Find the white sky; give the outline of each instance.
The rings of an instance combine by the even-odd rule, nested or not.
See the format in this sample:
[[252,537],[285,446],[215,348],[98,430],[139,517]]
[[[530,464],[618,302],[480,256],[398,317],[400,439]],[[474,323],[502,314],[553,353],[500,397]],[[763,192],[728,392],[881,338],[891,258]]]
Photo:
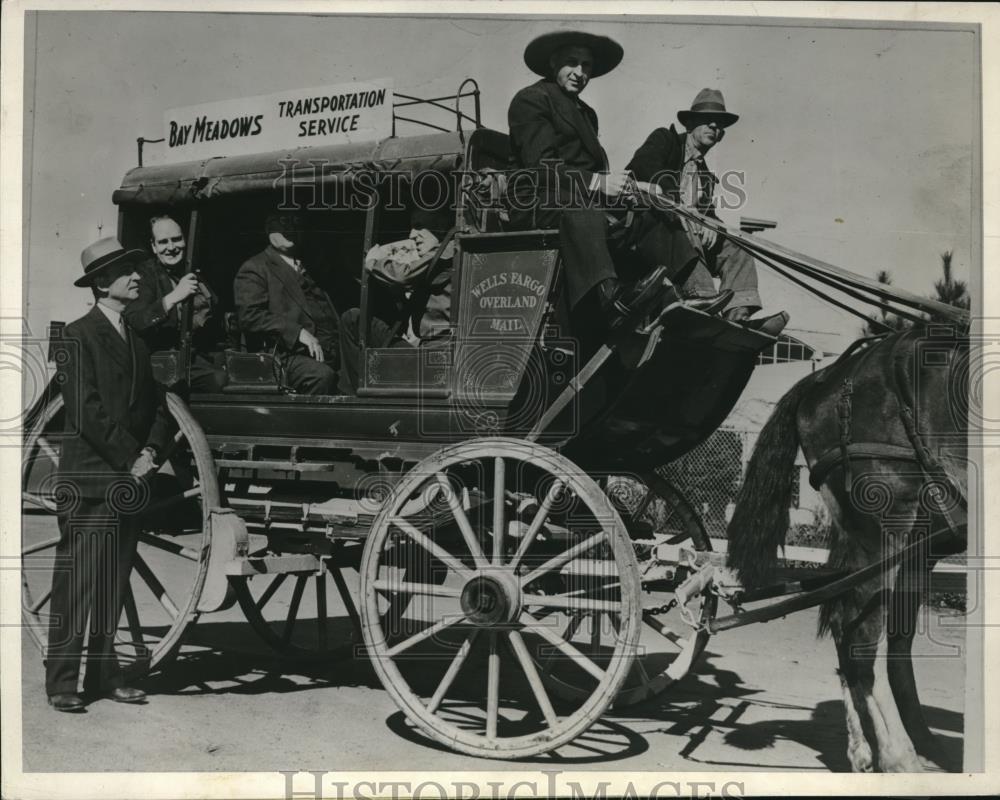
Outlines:
[[[978,104],[975,38],[971,32],[878,27],[831,27],[665,21],[635,23],[456,18],[448,19],[89,11],[38,13],[36,26],[26,25],[26,180],[30,180],[25,275],[27,318],[31,331],[42,335],[50,319],[72,320],[87,308],[88,295],[70,284],[80,271],[79,252],[99,235],[114,234],[117,213],[110,196],[136,158],[136,136],[160,137],[165,109],[236,97],[390,76],[399,91],[424,96],[453,93],[466,75],[476,78],[483,92],[483,124],[506,131],[506,108],[515,90],[535,80],[520,58],[527,41],[558,24],[604,32],[622,42],[627,55],[618,70],[592,82],[583,96],[600,114],[602,140],[615,166],[622,166],[653,127],[671,124],[704,85],[719,88],[740,120],[708,158],[716,172],[734,168],[747,172],[748,206],[727,216],[733,224],[741,214],[778,220],[779,228],[764,235],[806,253],[870,276],[889,268],[897,285],[927,295],[940,272],[940,252],[954,249],[957,278],[969,279],[972,271],[972,169]],[[766,306],[790,308],[793,329],[856,332],[859,325],[762,275]]]

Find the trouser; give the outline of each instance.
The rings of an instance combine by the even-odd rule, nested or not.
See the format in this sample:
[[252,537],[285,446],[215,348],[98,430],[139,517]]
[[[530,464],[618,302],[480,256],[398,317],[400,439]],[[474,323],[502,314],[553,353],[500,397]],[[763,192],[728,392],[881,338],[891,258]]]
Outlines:
[[558,228],[560,235],[560,247],[567,298],[570,308],[574,308],[590,291],[603,280],[616,277],[616,271],[608,243],[608,223],[606,211],[596,208],[582,208],[562,207],[569,202],[567,197],[560,196],[552,201],[543,196],[536,199],[533,206],[527,208],[520,204],[510,211],[510,228],[522,230],[536,228]]
[[219,393],[229,380],[223,365],[224,354],[220,353],[209,353],[198,351],[192,352],[189,376],[190,387],[192,392],[203,393]]
[[[182,384],[178,384],[171,388],[179,392],[187,400],[190,392],[203,393],[216,393],[221,391],[228,381],[228,376],[224,367],[224,354],[220,352],[211,352],[199,350],[192,350],[187,385],[186,389]],[[175,349],[165,351],[157,351],[152,354],[154,358],[165,353],[173,355],[174,363],[179,360],[179,351]],[[170,381],[181,376],[173,376],[169,379],[157,376],[159,380]]]
[[666,266],[668,279],[677,286],[682,286],[696,267],[698,254],[678,220],[673,216],[655,209],[644,209],[636,212],[631,227],[623,236],[618,261],[624,267],[627,262],[633,272],[644,275],[661,266]]
[[[337,394],[337,371],[326,361],[320,362],[310,356],[298,354],[290,354],[282,357],[281,364],[285,383],[300,394],[320,395],[325,394]],[[329,359],[329,355],[324,353],[325,357]]]
[[714,295],[716,291],[712,276],[720,278],[720,291],[733,290],[733,297],[726,310],[745,306],[751,314],[761,309],[761,300],[758,289],[756,265],[751,254],[731,241],[720,236],[713,248],[704,251],[705,259],[698,259],[683,285],[683,295],[690,297],[702,297]]
[[[340,317],[340,337],[341,359],[340,390],[342,394],[356,394],[360,381],[362,353],[360,341],[360,324],[361,314],[359,308],[351,308]],[[402,346],[411,346],[397,337],[397,326],[393,326],[376,316],[369,316],[368,333],[366,339],[366,347],[385,347],[394,345],[394,339]]]
[[51,597],[51,614],[46,662],[46,690],[48,695],[77,692],[85,634],[89,631],[84,691],[99,694],[124,685],[124,677],[114,650],[115,636],[129,586],[129,578],[135,555],[139,531],[135,516],[116,512],[102,499],[82,498],[74,511],[59,516],[60,540],[57,546]]

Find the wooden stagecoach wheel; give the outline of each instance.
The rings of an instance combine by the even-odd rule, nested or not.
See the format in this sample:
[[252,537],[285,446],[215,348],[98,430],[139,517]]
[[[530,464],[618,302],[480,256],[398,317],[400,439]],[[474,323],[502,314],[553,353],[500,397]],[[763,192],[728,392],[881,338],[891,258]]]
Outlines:
[[[717,597],[710,593],[697,593],[685,605],[685,615],[674,602],[674,590],[691,574],[691,570],[673,563],[657,564],[653,549],[660,544],[678,545],[696,551],[712,550],[711,542],[698,514],[682,493],[660,475],[652,473],[643,476],[611,476],[601,483],[631,532],[642,583],[642,626],[636,658],[614,701],[616,708],[655,698],[684,676],[704,650],[709,638],[705,625],[716,616]],[[597,661],[609,650],[608,637],[615,634],[615,618],[600,611],[586,611],[576,616],[567,630],[574,645]],[[539,669],[554,693],[563,698],[581,697],[586,691],[572,672],[555,668],[549,657],[539,662]],[[694,620],[700,628],[692,627],[688,620]]]
[[[346,570],[328,561],[328,568],[318,573],[289,573],[249,577],[243,576],[230,578],[238,602],[248,622],[265,643],[282,655],[298,659],[337,660],[352,657],[355,646],[360,645],[355,632],[358,626],[354,602],[345,575]],[[345,630],[343,624],[345,617],[351,625]]]
[[[617,512],[595,482],[565,458],[539,445],[504,438],[477,439],[451,446],[422,461],[404,477],[376,517],[365,546],[361,570],[361,624],[369,657],[385,688],[410,720],[429,737],[465,754],[514,759],[539,754],[571,742],[599,718],[613,700],[629,670],[640,628],[640,591],[634,550]],[[576,615],[599,608],[615,620],[616,642],[600,665],[573,646],[563,632]],[[562,668],[578,673],[582,696],[566,700],[551,696],[538,672],[537,663],[555,652]],[[386,609],[396,596],[413,597],[401,619],[386,614]]]
[[[220,498],[215,468],[208,443],[185,403],[173,393],[167,393],[167,407],[178,429],[161,456],[161,467],[148,481],[151,491],[146,504],[130,585],[116,639],[116,654],[127,675],[133,679],[150,671],[174,653],[188,625],[198,619],[197,605],[205,582],[211,538],[211,509],[219,506]],[[72,501],[73,487],[56,475],[64,426],[64,404],[62,396],[53,398],[25,433],[22,468],[22,506],[26,512],[22,521],[22,618],[35,643],[45,652],[48,629],[53,566],[59,533],[54,516],[60,504]]]
[[[659,544],[675,545],[697,551],[711,551],[710,539],[695,509],[679,490],[656,472],[641,476],[613,476],[602,480],[603,487],[630,530],[643,586],[643,620],[637,656],[614,702],[615,707],[631,705],[659,695],[684,676],[705,648],[709,635],[704,627],[692,628],[689,619],[705,627],[717,611],[717,597],[710,593],[696,593],[685,605],[686,615],[673,602],[675,588],[691,575],[691,570],[675,563],[656,564],[654,549]],[[578,614],[570,628],[573,644],[598,663],[610,649],[607,637],[615,632],[614,616],[608,618],[601,610]],[[581,696],[585,691],[571,671],[552,669],[551,658],[538,664],[547,683],[558,696],[569,698]]]

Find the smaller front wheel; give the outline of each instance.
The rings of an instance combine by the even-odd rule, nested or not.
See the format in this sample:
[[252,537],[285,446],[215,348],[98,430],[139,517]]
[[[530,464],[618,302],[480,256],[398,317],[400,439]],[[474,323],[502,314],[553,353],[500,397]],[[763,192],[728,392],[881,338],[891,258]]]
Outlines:
[[[376,517],[366,544],[361,568],[362,630],[370,659],[385,688],[410,720],[432,739],[466,754],[508,759],[536,755],[569,743],[597,720],[612,702],[632,664],[641,624],[640,588],[634,550],[617,511],[594,481],[565,458],[538,444],[490,437],[453,445],[422,461],[402,479]],[[573,621],[596,609],[603,612],[614,635],[606,656],[598,663],[571,642]],[[553,660],[578,674],[581,696],[565,699],[550,694],[536,665]],[[385,614],[398,597],[410,598],[404,615]]]

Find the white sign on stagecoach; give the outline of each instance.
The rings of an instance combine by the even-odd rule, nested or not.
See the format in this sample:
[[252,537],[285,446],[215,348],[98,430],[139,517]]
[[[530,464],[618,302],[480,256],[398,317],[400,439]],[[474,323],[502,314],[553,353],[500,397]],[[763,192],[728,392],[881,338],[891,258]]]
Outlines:
[[207,103],[168,110],[164,116],[164,148],[158,152],[165,163],[253,153],[321,144],[341,144],[381,140],[391,135],[392,127],[393,92],[391,78],[319,87],[290,89],[271,94]]

